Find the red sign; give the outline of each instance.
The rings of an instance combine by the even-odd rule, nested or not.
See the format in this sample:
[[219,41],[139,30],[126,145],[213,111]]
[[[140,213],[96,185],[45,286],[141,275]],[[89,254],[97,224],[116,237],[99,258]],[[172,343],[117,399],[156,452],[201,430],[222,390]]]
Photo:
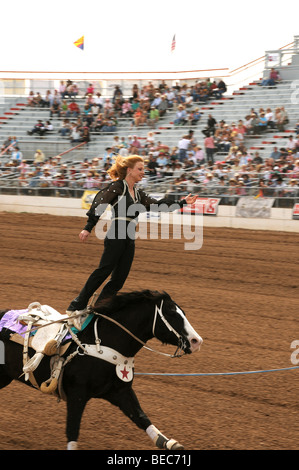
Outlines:
[[293,208],[293,219],[299,219],[299,203],[296,203]]
[[195,204],[191,205],[185,205],[181,210],[182,213],[184,213],[196,215],[197,214],[210,215],[217,216],[218,206],[221,199],[219,198],[197,198]]

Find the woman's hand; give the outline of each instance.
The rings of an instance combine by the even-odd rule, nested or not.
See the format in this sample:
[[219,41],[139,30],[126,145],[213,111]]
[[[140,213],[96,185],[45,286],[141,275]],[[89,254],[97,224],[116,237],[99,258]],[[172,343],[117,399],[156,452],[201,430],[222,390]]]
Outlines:
[[88,238],[90,234],[90,232],[86,230],[82,230],[79,235],[79,239],[83,242],[85,242]]
[[194,204],[198,196],[197,195],[193,195],[193,197],[191,193],[189,195],[185,197],[185,199],[188,205],[189,204]]

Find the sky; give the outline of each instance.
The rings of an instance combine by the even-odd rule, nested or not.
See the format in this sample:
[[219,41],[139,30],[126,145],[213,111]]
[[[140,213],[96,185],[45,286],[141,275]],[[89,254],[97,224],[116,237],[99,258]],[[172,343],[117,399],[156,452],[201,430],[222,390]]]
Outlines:
[[[282,3],[276,2],[252,0],[245,2],[234,0],[217,0],[206,2],[198,0],[185,0],[181,2],[166,0],[137,1],[137,0],[115,1],[91,0],[86,2],[74,0],[52,0],[46,4],[36,0],[26,0],[26,2],[6,2],[2,9],[1,40],[0,53],[2,71],[120,72],[125,71],[174,71],[197,70],[216,68],[228,68],[232,70],[264,55],[265,51],[279,48],[293,41],[294,35],[299,35],[299,26],[298,22],[299,4],[298,0],[286,0]],[[85,38],[85,46],[83,51],[72,44],[83,35]],[[174,34],[176,38],[176,50],[171,53],[171,44]]]

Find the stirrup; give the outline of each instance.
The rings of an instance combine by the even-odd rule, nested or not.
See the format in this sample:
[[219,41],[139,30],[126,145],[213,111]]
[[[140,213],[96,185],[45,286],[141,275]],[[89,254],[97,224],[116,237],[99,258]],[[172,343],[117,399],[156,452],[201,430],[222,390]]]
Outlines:
[[44,354],[40,352],[37,352],[23,367],[23,372],[26,374],[33,371],[37,368],[44,356]]

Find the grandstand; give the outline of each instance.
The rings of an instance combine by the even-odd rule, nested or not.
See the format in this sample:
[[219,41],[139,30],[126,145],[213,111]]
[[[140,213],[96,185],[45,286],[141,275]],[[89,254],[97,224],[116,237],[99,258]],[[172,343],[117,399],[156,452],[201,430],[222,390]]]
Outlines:
[[[291,49],[266,52],[263,72],[253,80],[249,81],[230,93],[226,91],[221,98],[211,95],[206,99],[193,102],[191,107],[187,108],[187,114],[199,107],[201,117],[197,125],[191,125],[189,121],[183,126],[175,124],[177,109],[180,101],[176,100],[173,107],[169,106],[165,115],[161,117],[154,128],[147,123],[136,128],[132,118],[118,116],[116,129],[113,133],[97,131],[90,127],[90,141],[86,144],[71,143],[70,138],[59,133],[62,118],[55,115],[51,118],[49,107],[27,106],[28,95],[16,94],[6,90],[0,106],[0,140],[3,146],[1,156],[0,191],[4,193],[17,191],[19,187],[19,172],[9,166],[12,157],[10,152],[5,148],[4,143],[9,136],[16,136],[23,158],[28,162],[28,171],[34,171],[33,158],[37,149],[41,149],[47,158],[60,156],[60,164],[74,165],[78,170],[78,186],[84,188],[84,176],[79,172],[83,161],[91,162],[95,158],[102,159],[107,147],[113,146],[113,136],[123,137],[127,143],[129,136],[136,136],[142,145],[140,151],[147,160],[149,151],[156,149],[144,146],[149,130],[154,133],[155,145],[159,141],[168,148],[167,158],[173,148],[178,146],[179,141],[191,128],[194,132],[193,136],[197,144],[204,149],[208,116],[211,115],[219,125],[222,120],[229,126],[237,124],[253,111],[259,113],[261,107],[265,110],[269,108],[274,112],[276,108],[284,106],[288,116],[288,121],[283,130],[268,128],[260,134],[245,134],[243,144],[251,161],[257,151],[265,164],[275,146],[279,149],[286,147],[290,134],[297,140],[298,102],[295,81],[299,71],[299,53],[298,39],[296,35]],[[178,190],[186,185],[175,185],[175,178],[163,177],[164,171],[158,172],[158,178],[147,182],[148,189],[157,191]],[[227,159],[229,152],[222,149],[215,154],[214,164],[205,163],[203,174],[214,173],[216,160],[224,162],[227,169],[227,187],[230,179],[235,177],[231,162]],[[271,86],[262,86],[262,80],[267,77],[274,62],[269,59],[277,53],[275,69],[279,72],[282,81]],[[42,135],[28,135],[38,120],[51,121],[54,129]],[[75,100],[80,106],[82,120],[84,118],[84,107],[86,103],[86,92],[89,82],[78,82],[80,91]],[[287,161],[273,162],[273,169],[279,165],[279,170],[288,185],[290,179],[298,178],[299,174],[285,169]],[[181,162],[187,179],[192,175],[196,179],[200,162],[193,162]],[[47,80],[43,91],[41,81],[32,80],[30,88],[41,91],[42,96],[47,88],[53,89],[56,83]],[[258,176],[254,168],[252,179],[254,189],[244,194],[258,195],[259,178],[264,174],[259,170]],[[181,87],[186,83],[186,90],[191,92],[197,82],[204,82],[203,78],[181,80]],[[131,92],[133,81],[123,82],[123,98],[133,99]],[[209,193],[203,179],[195,181],[195,189],[208,197]],[[109,84],[106,90],[101,90],[104,97],[112,101],[115,84]],[[299,143],[292,153],[293,166],[298,158]],[[153,82],[156,91],[160,91],[161,80]],[[162,81],[170,88],[177,82],[169,80]],[[209,77],[211,82],[219,81],[221,77]],[[240,191],[235,194],[236,200],[245,193]],[[293,190],[291,194],[297,197],[298,192]],[[101,164],[98,172],[104,172]],[[228,83],[228,89],[232,90],[232,85]],[[210,195],[216,195],[213,188]],[[236,145],[233,139],[230,146]],[[70,187],[66,178],[66,187]],[[246,173],[253,171],[247,168]],[[268,194],[278,194],[274,191]],[[74,117],[69,120],[75,122]],[[214,184],[218,184],[215,177]],[[72,195],[71,191],[65,194]]]

